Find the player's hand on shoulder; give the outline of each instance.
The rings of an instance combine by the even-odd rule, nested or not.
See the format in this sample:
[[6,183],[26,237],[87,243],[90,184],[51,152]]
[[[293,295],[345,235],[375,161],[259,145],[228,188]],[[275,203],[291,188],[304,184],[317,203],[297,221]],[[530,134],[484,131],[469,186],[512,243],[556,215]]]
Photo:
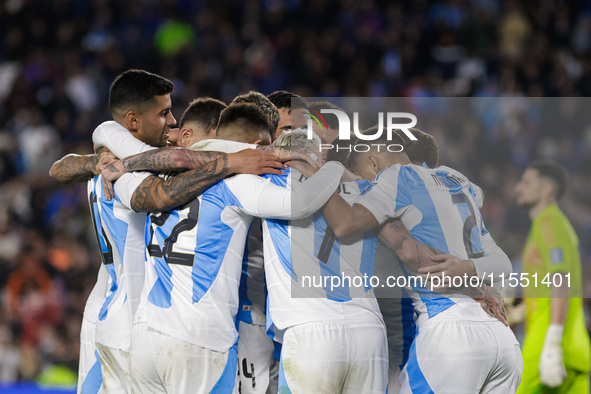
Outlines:
[[103,197],[107,200],[111,200],[114,196],[113,183],[118,179],[126,172],[122,164],[121,160],[116,160],[106,165],[102,166],[101,171],[103,176],[102,180],[104,193]]
[[254,175],[269,174],[282,175],[285,168],[285,166],[274,152],[256,149],[246,149],[239,152],[228,155],[228,166],[230,173],[243,174],[256,174]]
[[[422,277],[426,279],[428,274],[430,276],[439,275],[443,278],[448,277],[453,278],[457,276],[462,277],[465,275],[469,277],[476,275],[474,263],[472,260],[464,260],[450,254],[437,254],[429,257],[433,264],[427,267],[423,266],[418,270]],[[445,283],[449,281],[444,281],[441,283]],[[446,288],[451,286],[442,286]]]
[[93,169],[93,175],[100,175],[104,167],[118,159],[114,154],[105,147],[101,147],[96,149],[95,157],[96,163]]
[[265,146],[260,149],[262,149],[276,154],[282,162],[293,161],[299,160],[305,162],[314,168],[319,169],[323,164],[322,154],[317,150],[309,147],[295,146],[290,147],[272,146]]

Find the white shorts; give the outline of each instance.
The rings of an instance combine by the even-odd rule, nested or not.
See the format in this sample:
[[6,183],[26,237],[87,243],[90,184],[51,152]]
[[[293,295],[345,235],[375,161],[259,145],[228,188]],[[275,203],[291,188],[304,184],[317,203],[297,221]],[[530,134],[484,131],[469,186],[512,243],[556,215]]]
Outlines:
[[129,352],[118,349],[111,348],[96,342],[98,353],[100,357],[103,383],[103,391],[106,393],[129,393],[131,389],[130,368],[130,359]]
[[132,392],[140,394],[147,393],[231,393],[237,391],[237,354],[236,345],[224,353],[218,352],[192,344],[149,328],[146,323],[136,323],[133,327],[131,352]]
[[308,323],[287,328],[283,340],[279,378],[279,392],[287,390],[294,393],[335,392],[350,393],[385,393],[387,384],[388,357],[385,325],[377,318],[373,321],[349,321]]
[[388,385],[387,394],[400,394],[400,377],[401,373],[400,366],[396,364],[389,364],[388,373]]
[[249,324],[244,322],[239,322],[238,356],[239,384],[240,393],[245,394],[266,393],[270,380],[270,372],[273,361],[274,344],[272,339],[267,335],[265,326]]
[[89,321],[83,317],[82,321],[80,337],[80,350],[77,392],[83,394],[91,394],[102,393],[102,376],[100,358],[96,347],[95,340],[96,336],[95,331],[96,324]]
[[480,392],[505,394],[515,392],[520,382],[523,365],[519,344],[511,330],[498,321],[439,320],[435,317],[421,324],[420,330],[411,347],[409,359],[401,374],[401,393],[433,392],[438,393],[476,393]]

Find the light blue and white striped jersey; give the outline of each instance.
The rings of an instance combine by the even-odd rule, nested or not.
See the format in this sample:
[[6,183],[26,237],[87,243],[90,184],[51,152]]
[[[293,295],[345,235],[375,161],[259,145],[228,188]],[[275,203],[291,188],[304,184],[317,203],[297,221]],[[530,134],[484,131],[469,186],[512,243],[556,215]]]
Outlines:
[[[382,319],[377,302],[369,282],[363,282],[363,277],[371,276],[375,260],[376,240],[372,233],[366,234],[358,240],[349,244],[339,243],[320,212],[308,217],[293,221],[267,219],[263,221],[263,233],[265,257],[265,270],[268,292],[268,327],[272,334],[298,324],[319,321],[333,321]],[[266,175],[275,184],[296,191],[309,181],[296,170],[292,170],[292,175]],[[351,203],[365,182],[349,182],[340,184],[339,194]],[[343,278],[337,287],[336,278]]]
[[[268,179],[252,175],[237,175],[219,182],[189,204],[178,209],[150,216],[150,225],[146,230],[146,240],[149,251],[149,261],[146,272],[145,293],[140,310],[145,310],[149,327],[166,334],[197,345],[217,351],[224,352],[236,343],[237,333],[234,319],[238,310],[238,292],[247,233],[254,216],[261,217],[290,218],[294,215],[306,216],[319,209],[329,198],[337,187],[343,171],[342,166],[334,163],[325,165],[310,180],[309,190],[296,197],[289,191],[274,184]],[[302,199],[301,203],[294,202],[298,197]]]
[[[113,255],[113,265],[106,264],[109,278],[108,286],[102,294],[101,307],[97,317],[99,321],[97,328],[97,341],[106,346],[128,350],[131,337],[131,326],[139,301],[144,281],[145,251],[144,231],[147,214],[134,212],[131,207],[131,197],[140,183],[152,174],[145,172],[137,172],[124,175],[114,183],[115,200],[107,201],[103,200],[102,177],[96,177],[88,183],[91,196],[91,209],[97,224],[99,243],[103,256]],[[124,127],[113,121],[106,121],[99,125],[93,133],[93,142],[97,147],[104,146],[120,159],[155,148],[137,139]]]
[[[97,280],[87,299],[84,310],[83,315],[85,319],[92,323],[96,323],[98,320],[99,312],[102,307],[104,299],[109,287],[109,278],[110,276],[105,265],[101,262],[97,276]],[[102,246],[99,238],[98,242],[100,247]],[[91,203],[91,210],[92,208],[92,201]],[[96,228],[93,221],[94,228]]]
[[242,273],[240,281],[239,296],[239,310],[237,316],[237,320],[246,323],[265,326],[266,322],[265,312],[266,294],[266,290],[264,270],[262,227],[262,222],[260,218],[255,218],[252,223],[249,230],[242,263]]
[[[132,317],[138,301],[143,280],[145,243],[144,236],[145,213],[137,213],[130,209],[128,203],[123,203],[120,194],[131,183],[137,183],[142,175],[119,179],[114,188],[116,197],[108,202],[103,197],[102,175],[93,178],[88,184],[88,191],[91,207],[91,211],[101,253],[104,268],[108,273],[107,284],[102,293],[102,298],[97,316],[97,342],[105,346],[127,351],[130,345]],[[136,296],[133,304],[130,295],[130,287]]]
[[[432,169],[425,166],[395,164],[383,170],[374,180],[371,187],[354,202],[364,206],[374,215],[380,224],[392,218],[400,218],[403,224],[417,240],[431,246],[444,253],[448,253],[463,259],[476,259],[485,257],[486,248],[494,246],[483,240],[486,233],[479,208],[483,199],[479,188],[474,187],[463,174],[448,167],[442,166]],[[424,287],[412,284],[408,289],[415,309],[419,315],[419,323],[422,319],[431,318],[457,304],[472,304],[476,302],[456,291],[448,290],[433,292]],[[407,275],[416,275],[416,271],[412,272],[403,267]],[[493,319],[483,312],[482,319]],[[459,313],[461,308],[453,308]]]
[[[240,280],[239,297],[239,309],[236,318],[240,321],[252,324],[261,325],[265,325],[265,310],[266,290],[264,280],[264,271],[262,235],[262,224],[260,218],[254,218],[249,231],[248,235],[242,263],[242,275]],[[196,150],[221,151],[227,153],[234,153],[246,149],[256,149],[257,145],[228,140],[216,139],[201,140],[193,145],[189,149]]]

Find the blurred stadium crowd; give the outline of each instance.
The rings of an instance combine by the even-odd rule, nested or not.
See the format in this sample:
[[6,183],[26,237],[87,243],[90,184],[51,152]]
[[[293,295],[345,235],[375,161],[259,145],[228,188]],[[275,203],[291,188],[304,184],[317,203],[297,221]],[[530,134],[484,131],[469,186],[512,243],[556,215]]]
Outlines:
[[[129,68],[143,68],[174,80],[173,113],[178,120],[187,102],[198,96],[211,96],[228,102],[238,94],[254,89],[265,94],[285,88],[304,96],[395,96],[418,97],[459,96],[557,96],[591,96],[591,5],[583,1],[541,1],[465,0],[434,1],[276,0],[213,1],[167,0],[8,0],[0,3],[0,355],[0,382],[35,379],[50,366],[64,366],[76,372],[81,317],[87,294],[94,283],[100,259],[91,229],[85,185],[62,186],[49,179],[48,170],[52,163],[67,152],[91,153],[90,135],[95,126],[110,117],[107,110],[108,87],[116,75]],[[478,122],[465,122],[452,134],[431,130],[440,144],[441,162],[461,170],[484,189],[487,198],[483,212],[488,228],[519,269],[520,252],[529,227],[529,218],[516,207],[513,188],[526,164],[536,158],[552,158],[566,166],[571,174],[571,190],[563,205],[581,240],[587,295],[591,294],[591,128],[572,126],[576,116],[589,116],[579,105],[580,112],[564,110],[563,121],[552,127],[538,127],[525,121],[513,127],[482,128]]]

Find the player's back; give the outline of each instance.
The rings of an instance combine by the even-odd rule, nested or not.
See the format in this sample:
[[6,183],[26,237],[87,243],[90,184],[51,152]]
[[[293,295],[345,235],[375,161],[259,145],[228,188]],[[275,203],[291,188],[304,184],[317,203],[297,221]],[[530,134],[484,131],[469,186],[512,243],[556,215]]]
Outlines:
[[481,236],[484,231],[482,219],[477,200],[483,197],[478,196],[476,190],[465,176],[459,172],[448,167],[442,166],[433,169],[422,166],[412,165],[400,166],[398,182],[397,205],[397,210],[407,208],[408,212],[402,217],[402,221],[416,239],[435,248],[444,253],[449,253],[462,258],[478,258],[484,255]]
[[171,211],[151,215],[149,227],[146,234],[149,247],[150,262],[146,275],[147,297],[147,322],[152,328],[196,345],[222,352],[226,351],[235,343],[237,336],[234,321],[238,307],[238,291],[243,253],[247,234],[252,218],[236,209],[240,204],[232,189],[240,186],[228,179],[217,183],[196,199],[182,207]]
[[[350,244],[340,244],[319,212],[309,217],[292,221],[267,219],[263,223],[265,259],[265,270],[269,295],[269,310],[273,324],[281,330],[287,327],[308,322],[334,320],[381,319],[378,305],[368,280],[373,270],[377,241],[371,233]],[[292,169],[290,174],[268,176],[275,184],[293,188],[301,187],[306,178],[296,170]],[[360,182],[341,183],[338,193],[350,202],[360,191]]]
[[[425,166],[396,164],[386,168],[377,176],[368,192],[355,201],[369,208],[381,223],[380,215],[399,218],[415,239],[444,253],[448,253],[463,259],[473,259],[484,256],[482,235],[487,234],[479,208],[482,198],[480,189],[473,186],[465,176],[456,170],[443,166],[432,169]],[[413,300],[413,304],[421,319],[431,318],[461,302],[462,306],[470,308],[471,312],[465,311],[464,316],[475,319],[490,319],[472,299],[456,291],[446,290],[432,291],[422,283],[411,279],[408,284],[409,295]],[[409,278],[417,275],[416,267],[406,267],[405,272]]]

